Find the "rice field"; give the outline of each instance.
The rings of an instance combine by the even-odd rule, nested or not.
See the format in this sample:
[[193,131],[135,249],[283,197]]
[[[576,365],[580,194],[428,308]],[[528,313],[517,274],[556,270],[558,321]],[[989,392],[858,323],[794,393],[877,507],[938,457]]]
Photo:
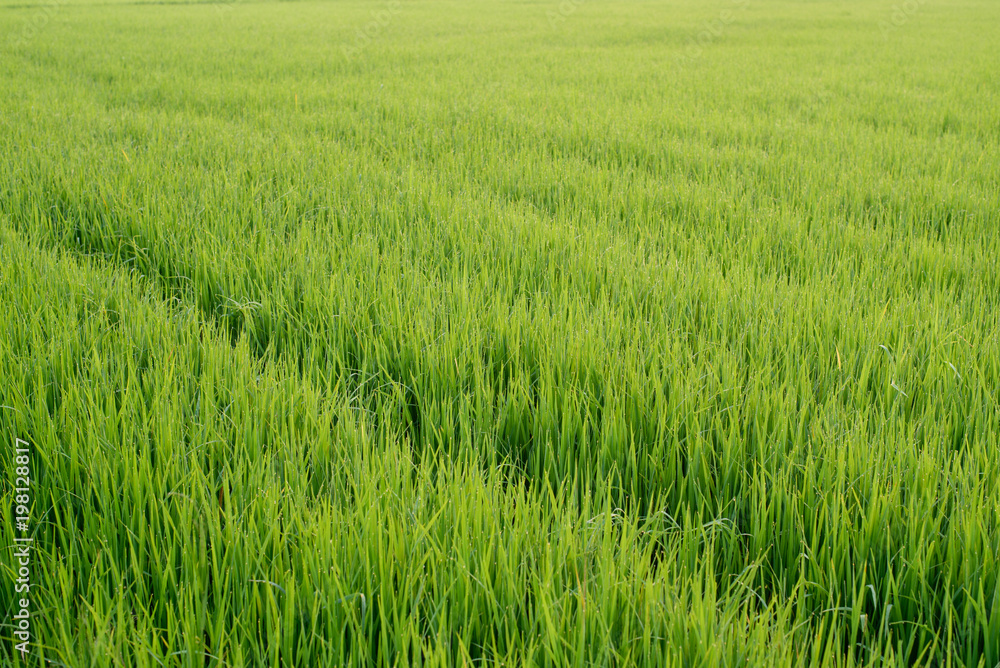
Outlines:
[[355,0],[223,3],[0,0],[0,457],[4,506],[0,665],[88,667],[397,666],[961,666],[1000,666],[1000,78],[1000,4],[984,0],[481,0]]

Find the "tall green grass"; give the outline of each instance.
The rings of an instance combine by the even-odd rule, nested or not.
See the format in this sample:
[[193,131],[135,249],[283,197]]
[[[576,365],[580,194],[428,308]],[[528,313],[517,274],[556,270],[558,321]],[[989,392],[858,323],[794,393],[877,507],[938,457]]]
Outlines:
[[[344,54],[379,3],[242,3],[218,5],[61,5],[34,39],[2,46],[0,114],[0,422],[5,438],[32,442],[35,484],[37,637],[46,660],[69,666],[558,665],[995,665],[1000,661],[999,508],[1000,131],[991,3],[927,3],[887,36],[878,29],[893,7],[859,2],[752,2],[692,59],[683,54],[723,5],[589,2],[551,24],[543,3],[407,3],[350,59]],[[0,27],[17,31],[31,7],[0,9]],[[19,666],[6,626],[0,659]],[[0,589],[0,610],[14,611],[13,586]]]

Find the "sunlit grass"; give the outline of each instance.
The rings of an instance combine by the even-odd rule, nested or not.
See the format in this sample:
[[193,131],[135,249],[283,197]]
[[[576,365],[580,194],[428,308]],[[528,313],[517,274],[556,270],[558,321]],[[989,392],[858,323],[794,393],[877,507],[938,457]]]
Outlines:
[[[586,665],[995,665],[1000,659],[1000,442],[998,299],[1000,131],[993,4],[928,2],[887,35],[879,29],[892,3],[751,1],[697,52],[687,47],[727,5],[584,2],[553,23],[559,3],[407,3],[349,58],[344,51],[382,3],[60,4],[33,38],[0,49],[0,427],[33,445],[36,637],[46,660],[67,666]],[[32,7],[1,7],[0,28],[18,35]],[[0,661],[20,665],[5,625]],[[4,584],[0,605],[8,620],[16,601]]]

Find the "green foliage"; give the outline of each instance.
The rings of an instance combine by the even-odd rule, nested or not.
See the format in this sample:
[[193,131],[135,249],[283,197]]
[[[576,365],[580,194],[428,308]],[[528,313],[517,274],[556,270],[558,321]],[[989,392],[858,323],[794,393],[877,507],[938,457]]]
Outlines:
[[[997,665],[1000,661],[1000,341],[998,337],[1000,230],[1000,55],[992,44],[1000,7],[984,2],[923,3],[894,22],[891,4],[847,2],[429,2],[379,3],[53,4],[28,40],[34,7],[2,7],[0,80],[0,434],[32,443],[35,635],[45,660],[63,666],[530,666]],[[0,664],[22,665],[4,625]],[[9,621],[18,597],[4,584],[0,610]],[[3,448],[0,464],[13,481],[12,447]]]

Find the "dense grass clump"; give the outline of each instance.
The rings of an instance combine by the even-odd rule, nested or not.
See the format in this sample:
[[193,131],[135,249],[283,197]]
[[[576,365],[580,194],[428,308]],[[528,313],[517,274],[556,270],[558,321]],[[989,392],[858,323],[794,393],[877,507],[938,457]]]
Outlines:
[[[992,668],[1000,663],[1000,271],[1000,54],[993,45],[1000,6],[981,0],[906,5],[855,0],[720,2],[505,2],[73,3],[0,6],[0,192],[0,424],[5,506],[14,506],[15,437],[32,447],[33,655],[14,651],[14,561],[3,560],[1,665],[128,666],[569,666],[948,665]],[[5,522],[5,547],[19,534]]]

